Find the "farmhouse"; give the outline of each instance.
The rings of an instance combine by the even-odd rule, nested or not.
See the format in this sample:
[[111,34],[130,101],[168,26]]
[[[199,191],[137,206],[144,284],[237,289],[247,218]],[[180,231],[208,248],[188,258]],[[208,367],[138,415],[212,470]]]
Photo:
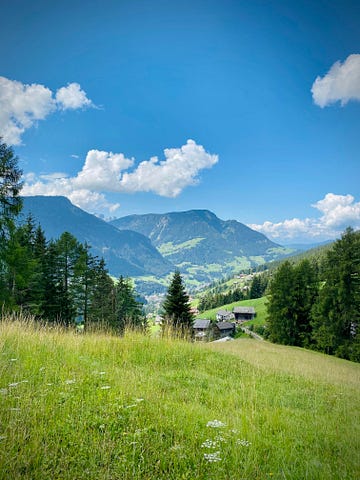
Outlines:
[[230,321],[234,320],[234,315],[232,312],[225,310],[219,310],[216,315],[216,316],[217,321]]
[[210,331],[211,321],[206,319],[196,319],[193,324],[193,328],[194,336],[195,341],[203,341],[208,340]]
[[254,307],[234,307],[233,309],[233,313],[237,322],[241,322],[254,319],[256,315],[256,313]]
[[215,329],[214,334],[216,338],[221,338],[229,336],[233,336],[235,333],[235,323],[229,322],[225,322],[221,321],[223,322],[217,322],[215,325]]

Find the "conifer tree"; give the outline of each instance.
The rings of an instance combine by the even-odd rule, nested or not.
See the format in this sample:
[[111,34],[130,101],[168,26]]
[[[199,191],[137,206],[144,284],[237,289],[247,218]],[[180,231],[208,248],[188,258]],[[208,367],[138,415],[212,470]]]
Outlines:
[[136,300],[135,292],[130,279],[120,276],[116,285],[115,290],[115,328],[122,333],[126,327],[139,329],[145,328],[146,322],[141,306]]
[[341,357],[360,361],[359,350],[360,306],[360,233],[348,227],[341,239],[336,241],[333,248],[328,251],[323,269],[324,274],[323,278],[324,284],[320,292],[318,301],[313,310],[313,337],[316,348],[324,352],[337,355]]
[[164,314],[166,322],[176,329],[187,330],[191,327],[193,320],[193,316],[189,301],[189,297],[185,290],[181,276],[179,271],[175,271],[166,296],[163,306]]

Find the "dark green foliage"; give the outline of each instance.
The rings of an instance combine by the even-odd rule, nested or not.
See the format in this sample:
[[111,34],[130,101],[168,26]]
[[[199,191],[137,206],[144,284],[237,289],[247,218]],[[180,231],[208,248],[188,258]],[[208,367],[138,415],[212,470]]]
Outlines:
[[194,318],[190,308],[189,297],[185,290],[182,279],[182,278],[178,270],[174,274],[167,293],[163,306],[165,320],[167,325],[169,325],[175,329],[180,329],[184,331],[190,329]]
[[360,314],[360,233],[348,228],[340,240],[336,241],[332,249],[327,254],[323,268],[324,274],[323,279],[324,283],[320,293],[319,300],[313,309],[313,338],[316,348],[322,351],[342,357],[359,361],[359,336]]
[[115,323],[115,289],[113,280],[109,276],[105,264],[105,262],[102,258],[97,264],[96,262],[93,272],[93,282],[94,280],[91,302],[88,311],[87,319],[89,324],[112,325]]
[[132,328],[141,329],[146,327],[146,321],[140,304],[136,300],[136,295],[130,279],[120,276],[115,288],[115,313],[113,326],[121,333],[127,328]]
[[311,333],[311,309],[317,297],[318,289],[318,280],[316,267],[307,260],[304,260],[294,267],[289,261],[284,262],[275,273],[269,287],[268,318],[268,322],[269,338],[274,342],[289,345],[303,346],[308,345]]
[[203,311],[211,309],[230,303],[243,300],[245,297],[243,291],[239,288],[223,293],[209,293],[201,297],[198,307],[199,311]]
[[252,281],[249,292],[249,298],[252,299],[261,298],[265,293],[268,283],[268,276],[264,274],[258,274],[256,275],[255,275]]
[[0,138],[0,238],[2,238],[8,234],[13,225],[13,221],[20,212],[22,205],[22,201],[19,195],[22,185],[21,180],[22,172],[18,167],[18,159],[14,154],[13,150],[4,143],[1,142],[1,136]]
[[274,274],[270,285],[269,293],[267,335],[269,339],[277,343],[302,346],[318,350],[347,359],[359,362],[360,356],[360,233],[348,228],[343,235],[341,239],[336,241],[316,263],[306,259],[295,265],[285,262],[278,267]]

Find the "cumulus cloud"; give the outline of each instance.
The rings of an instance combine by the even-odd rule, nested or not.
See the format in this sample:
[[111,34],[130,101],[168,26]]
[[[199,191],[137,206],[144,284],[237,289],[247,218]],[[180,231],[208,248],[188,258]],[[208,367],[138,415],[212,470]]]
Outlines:
[[96,150],[90,150],[87,154],[83,168],[73,177],[69,177],[64,174],[54,174],[37,176],[33,173],[27,175],[22,194],[26,196],[31,195],[63,195],[69,198],[73,203],[86,210],[99,213],[104,210],[113,212],[119,207],[119,203],[109,203],[106,198],[106,192],[119,193],[151,192],[168,197],[177,197],[185,187],[197,184],[199,180],[199,172],[203,169],[212,167],[218,160],[218,156],[207,153],[202,145],[197,145],[195,141],[189,139],[186,144],[178,148],[164,149],[165,160],[160,161],[156,156],[140,163],[133,171],[127,172],[128,169],[134,166],[135,160],[127,158],[123,153],[115,153]]
[[164,149],[165,160],[159,162],[158,157],[153,157],[149,160],[140,163],[134,172],[128,173],[124,173],[119,183],[119,189],[126,192],[151,191],[162,196],[171,197],[176,197],[186,186],[198,184],[198,174],[201,169],[210,168],[218,162],[218,156],[207,153],[202,145],[197,145],[194,140],[188,140],[186,144],[179,148]]
[[334,64],[326,75],[322,78],[318,76],[312,86],[311,92],[312,92],[314,103],[322,108],[338,101],[340,101],[343,106],[351,100],[360,100],[360,54],[352,54],[347,57],[343,64],[339,61]]
[[337,238],[349,225],[356,229],[360,229],[360,202],[355,202],[355,198],[351,195],[338,195],[329,193],[323,198],[311,206],[315,208],[322,214],[317,218],[307,218],[303,219],[295,218],[276,223],[267,221],[262,224],[250,224],[249,227],[261,232],[273,240],[282,242],[297,241],[302,241],[305,239],[311,239],[318,241]]
[[92,102],[87,97],[85,93],[77,83],[72,83],[65,87],[60,88],[57,92],[55,96],[51,90],[43,85],[37,84],[26,85],[18,81],[8,79],[4,77],[0,77],[0,134],[5,142],[12,145],[17,145],[21,143],[21,135],[39,121],[44,119],[51,113],[57,110],[77,109],[92,106]]
[[78,83],[71,83],[66,86],[68,87],[63,87],[57,90],[55,98],[57,103],[60,108],[64,110],[69,109],[76,109],[93,106],[91,100],[87,98],[86,93],[83,91]]

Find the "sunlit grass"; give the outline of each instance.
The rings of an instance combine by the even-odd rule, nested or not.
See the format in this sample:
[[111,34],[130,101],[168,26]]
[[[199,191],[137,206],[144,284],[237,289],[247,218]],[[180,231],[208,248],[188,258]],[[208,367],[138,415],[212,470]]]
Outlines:
[[103,333],[81,335],[56,329],[39,328],[31,322],[13,321],[0,322],[0,479],[140,479],[319,479],[357,479],[359,471],[359,365],[318,354],[249,340],[241,340],[219,345],[197,345],[170,338],[154,338],[129,332],[122,338]]

